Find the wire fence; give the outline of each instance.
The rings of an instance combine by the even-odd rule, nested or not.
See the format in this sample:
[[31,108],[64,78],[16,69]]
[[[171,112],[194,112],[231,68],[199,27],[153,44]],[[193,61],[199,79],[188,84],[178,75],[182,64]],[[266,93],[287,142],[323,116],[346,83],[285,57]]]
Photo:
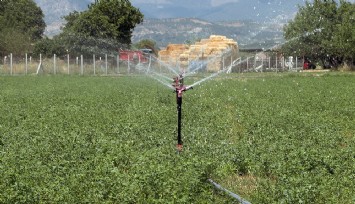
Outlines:
[[[118,55],[93,55],[89,57],[81,55],[77,56],[72,55],[58,56],[54,55],[50,58],[45,58],[41,55],[38,57],[33,57],[27,54],[23,56],[14,56],[10,54],[0,59],[0,75],[24,75],[45,74],[90,75],[118,75],[136,73],[142,71],[142,67],[152,67],[158,70],[165,66],[169,66],[179,70],[179,62],[170,62],[168,63],[160,61],[159,58],[149,55],[143,55],[144,58],[132,59],[123,59]],[[228,72],[229,73],[262,72],[280,72],[299,71],[303,69],[304,60],[298,56],[290,57],[268,56],[259,57],[255,55],[256,56],[233,59],[228,59],[221,58],[221,70],[229,66],[230,68]],[[187,63],[196,67],[196,63],[202,63],[202,61],[196,62],[196,60]],[[199,69],[199,72],[206,72],[209,70],[203,69]]]

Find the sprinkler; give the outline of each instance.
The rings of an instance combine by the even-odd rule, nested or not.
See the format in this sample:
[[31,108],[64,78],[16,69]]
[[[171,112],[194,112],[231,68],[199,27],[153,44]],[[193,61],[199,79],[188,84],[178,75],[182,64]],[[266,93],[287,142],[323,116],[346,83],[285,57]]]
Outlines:
[[176,94],[177,105],[178,121],[178,126],[177,145],[177,151],[180,152],[182,151],[183,143],[182,144],[181,131],[181,121],[182,117],[181,112],[182,100],[183,92],[193,88],[192,86],[185,86],[183,80],[184,82],[183,75],[181,74],[179,74],[179,76],[173,78],[173,82],[172,86],[176,89],[174,91]]

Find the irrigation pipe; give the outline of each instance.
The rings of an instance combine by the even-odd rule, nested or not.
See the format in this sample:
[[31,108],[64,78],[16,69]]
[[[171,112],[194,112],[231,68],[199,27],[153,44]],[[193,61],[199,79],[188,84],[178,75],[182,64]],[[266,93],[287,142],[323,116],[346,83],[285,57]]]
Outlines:
[[213,179],[208,179],[209,182],[215,187],[220,190],[225,192],[231,196],[232,197],[239,201],[242,204],[251,204],[251,203],[245,200],[238,195],[224,188],[220,185],[212,180]]

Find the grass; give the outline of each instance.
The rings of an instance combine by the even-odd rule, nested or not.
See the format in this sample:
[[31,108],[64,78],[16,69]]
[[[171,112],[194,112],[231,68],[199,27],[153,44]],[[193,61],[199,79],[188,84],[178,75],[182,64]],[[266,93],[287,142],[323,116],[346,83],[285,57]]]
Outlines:
[[[354,73],[329,73],[259,74],[224,75],[204,83],[185,93],[183,104],[183,132],[184,152],[176,155],[176,107],[175,96],[171,91],[152,79],[142,76],[107,77],[71,76],[34,76],[0,77],[0,193],[0,203],[26,202],[45,203],[68,202],[119,203],[238,203],[227,196],[217,191],[206,181],[209,177],[253,203],[293,203],[297,202],[316,203],[353,203],[355,157],[354,152],[355,96],[353,92],[355,85]],[[187,78],[187,84],[199,79]]]

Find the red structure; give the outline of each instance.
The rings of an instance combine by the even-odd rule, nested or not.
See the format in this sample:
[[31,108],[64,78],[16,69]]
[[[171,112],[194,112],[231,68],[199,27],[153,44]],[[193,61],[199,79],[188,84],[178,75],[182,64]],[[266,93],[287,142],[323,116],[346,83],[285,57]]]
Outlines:
[[134,62],[139,63],[137,62],[144,63],[148,62],[148,59],[144,56],[143,52],[139,50],[140,51],[126,50],[123,50],[119,51],[119,58],[121,61]]

